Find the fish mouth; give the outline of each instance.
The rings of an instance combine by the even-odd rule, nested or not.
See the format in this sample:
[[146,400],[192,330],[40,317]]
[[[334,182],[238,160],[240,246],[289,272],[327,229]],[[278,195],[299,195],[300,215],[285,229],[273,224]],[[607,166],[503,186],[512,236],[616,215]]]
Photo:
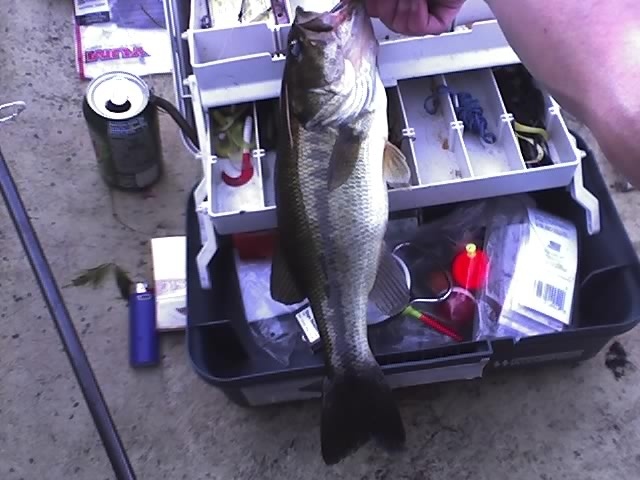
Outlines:
[[299,5],[296,9],[294,24],[299,27],[307,31],[315,33],[327,33],[331,32],[354,15],[358,7],[358,2],[350,0],[342,0],[329,11],[325,12],[308,11]]

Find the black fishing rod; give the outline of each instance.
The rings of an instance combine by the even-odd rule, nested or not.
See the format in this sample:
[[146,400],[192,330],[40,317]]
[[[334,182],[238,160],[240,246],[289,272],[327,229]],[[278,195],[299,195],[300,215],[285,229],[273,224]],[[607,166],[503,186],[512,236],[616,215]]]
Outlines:
[[73,324],[38,238],[30,221],[23,203],[4,157],[0,150],[0,189],[8,210],[37,280],[41,291],[64,347],[111,464],[118,480],[135,480],[136,478],[109,411],[76,330]]

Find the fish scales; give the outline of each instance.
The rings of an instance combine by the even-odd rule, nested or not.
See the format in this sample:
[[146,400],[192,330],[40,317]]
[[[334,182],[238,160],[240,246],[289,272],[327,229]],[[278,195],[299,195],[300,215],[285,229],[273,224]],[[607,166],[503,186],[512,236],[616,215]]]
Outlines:
[[[328,165],[320,160],[329,156],[335,137],[299,130],[300,157],[308,161],[296,162],[302,208],[299,213],[308,218],[311,227],[297,245],[313,244],[315,252],[323,252],[318,255],[301,255],[304,270],[312,273],[309,279],[312,295],[316,296],[321,307],[314,314],[327,342],[327,352],[331,357],[330,366],[344,368],[353,363],[352,354],[363,360],[371,355],[366,340],[366,318],[367,298],[374,281],[388,214],[386,187],[382,179],[382,156],[368,155],[371,146],[376,143],[370,137],[366,137],[360,147],[360,155],[352,174],[344,184],[331,193],[327,189],[329,174]],[[352,318],[352,322],[330,322],[331,318]],[[379,164],[367,160],[371,158],[380,158]]]

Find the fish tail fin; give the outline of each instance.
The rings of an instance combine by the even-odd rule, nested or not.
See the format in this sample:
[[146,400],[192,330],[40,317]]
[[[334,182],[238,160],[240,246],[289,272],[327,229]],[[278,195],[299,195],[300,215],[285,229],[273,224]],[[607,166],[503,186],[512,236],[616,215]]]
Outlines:
[[372,437],[379,441],[381,445],[390,451],[401,450],[404,445],[405,433],[403,422],[389,386],[379,365],[374,362],[363,370],[353,371],[349,373],[337,374],[330,378],[325,378],[321,419],[321,448],[324,461],[329,465],[335,464],[360,448]]

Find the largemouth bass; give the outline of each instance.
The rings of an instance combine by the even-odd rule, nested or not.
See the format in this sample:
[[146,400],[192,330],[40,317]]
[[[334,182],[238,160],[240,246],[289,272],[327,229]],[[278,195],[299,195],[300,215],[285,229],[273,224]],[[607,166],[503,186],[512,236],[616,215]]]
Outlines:
[[279,243],[272,263],[271,296],[286,305],[308,300],[323,342],[326,377],[324,382],[321,421],[321,451],[326,464],[337,463],[373,437],[389,448],[401,447],[405,439],[403,423],[389,387],[368,343],[366,311],[369,299],[388,316],[400,313],[408,305],[409,293],[403,272],[383,242],[388,220],[388,199],[387,184],[404,185],[409,183],[411,174],[402,152],[388,141],[387,96],[377,69],[378,44],[370,20],[361,2],[345,0],[330,12],[311,12],[298,7],[289,35],[280,101],[279,145],[275,171],[275,182]]

